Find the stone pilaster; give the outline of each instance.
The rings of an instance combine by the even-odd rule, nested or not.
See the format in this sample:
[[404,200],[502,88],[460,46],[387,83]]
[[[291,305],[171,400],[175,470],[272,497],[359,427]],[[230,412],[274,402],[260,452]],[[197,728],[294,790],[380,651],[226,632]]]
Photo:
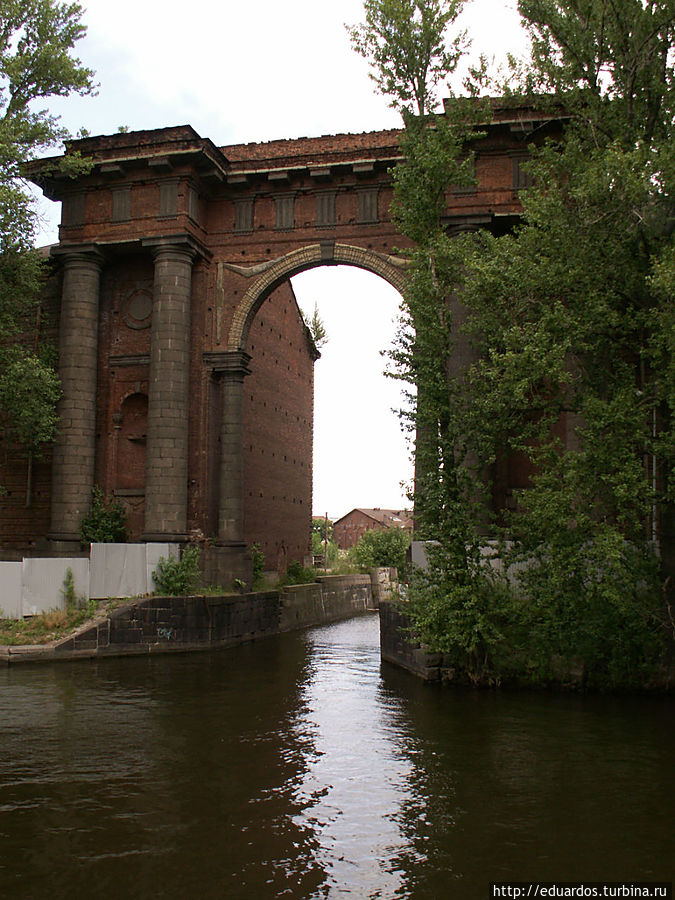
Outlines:
[[187,539],[188,425],[190,342],[190,309],[192,265],[196,250],[189,239],[163,238],[145,240],[144,245],[150,247],[154,257],[154,281],[148,406],[145,509],[145,541],[179,541]]
[[63,279],[59,339],[59,374],[61,381],[62,397],[58,405],[59,431],[54,448],[52,470],[51,524],[49,539],[62,545],[60,549],[79,548],[79,528],[81,518],[89,509],[94,481],[99,297],[100,274],[103,258],[93,245],[56,248],[52,253],[63,258]]

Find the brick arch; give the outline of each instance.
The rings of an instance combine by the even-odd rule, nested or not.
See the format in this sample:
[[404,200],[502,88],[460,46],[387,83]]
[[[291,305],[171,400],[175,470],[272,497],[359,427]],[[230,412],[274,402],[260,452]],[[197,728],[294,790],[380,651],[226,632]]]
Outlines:
[[250,327],[260,306],[273,290],[293,276],[303,271],[323,265],[349,265],[364,269],[380,276],[402,294],[407,280],[407,274],[404,262],[371,250],[346,244],[324,242],[306,246],[285,255],[277,260],[255,280],[246,292],[235,311],[229,335],[228,345],[230,350],[246,350]]

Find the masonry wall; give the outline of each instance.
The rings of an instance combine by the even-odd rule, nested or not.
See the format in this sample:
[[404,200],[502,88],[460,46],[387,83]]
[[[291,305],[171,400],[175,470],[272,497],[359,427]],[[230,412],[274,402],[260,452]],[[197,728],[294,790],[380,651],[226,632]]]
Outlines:
[[280,630],[286,631],[308,626],[316,622],[331,621],[341,618],[346,610],[353,612],[363,612],[373,608],[371,580],[369,575],[352,575],[350,576],[331,576],[319,577],[316,584],[289,586],[282,592],[280,600]]
[[410,634],[410,620],[399,602],[381,601],[379,605],[381,660],[405,669],[426,681],[439,681],[441,677],[443,654],[431,653],[423,648]]

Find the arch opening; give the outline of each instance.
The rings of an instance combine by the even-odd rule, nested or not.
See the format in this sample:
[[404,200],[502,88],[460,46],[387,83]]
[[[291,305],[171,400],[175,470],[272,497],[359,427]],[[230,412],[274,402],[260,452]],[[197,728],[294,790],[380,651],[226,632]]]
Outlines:
[[[385,376],[385,352],[393,345],[401,297],[397,290],[381,276],[356,266],[316,265],[309,266],[259,296],[248,325],[246,344],[251,374],[244,383],[244,529],[246,542],[261,544],[268,568],[275,568],[287,558],[307,560],[306,537],[313,514],[339,519],[355,508],[403,510],[411,506],[405,493],[412,479],[411,451],[397,414],[404,402],[400,383]],[[329,338],[314,362],[300,310],[308,322],[316,306]],[[284,542],[274,544],[274,536],[284,534]]]
[[357,507],[391,509],[403,509],[410,505],[403,483],[409,487],[412,477],[411,452],[398,413],[405,404],[401,383],[385,376],[387,361],[384,355],[394,345],[400,301],[400,293],[380,276],[359,268],[342,266],[336,268],[315,268],[292,278],[292,284],[300,306],[310,317],[315,303],[326,328],[328,338],[314,369],[314,476],[313,507],[315,514],[338,518]]

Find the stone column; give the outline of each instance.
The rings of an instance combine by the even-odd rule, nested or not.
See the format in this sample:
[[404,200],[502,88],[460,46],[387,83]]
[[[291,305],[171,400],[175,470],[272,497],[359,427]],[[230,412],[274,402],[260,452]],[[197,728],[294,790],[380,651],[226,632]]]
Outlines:
[[51,524],[48,538],[56,543],[55,549],[64,550],[79,549],[79,529],[81,517],[89,510],[94,480],[99,296],[100,275],[103,258],[93,245],[55,248],[53,254],[63,257],[64,263],[59,340],[59,373],[61,381],[62,397],[58,405],[59,429],[53,452],[52,475]]
[[219,510],[219,522],[218,537],[220,542],[235,545],[244,543],[243,519],[243,382],[246,375],[251,374],[248,365],[251,357],[243,351],[231,351],[219,354],[220,360],[214,367],[214,372],[220,376],[222,387],[222,405],[220,461]]
[[148,407],[144,541],[182,541],[187,539],[188,424],[190,357],[190,308],[192,265],[196,249],[187,238],[147,239],[143,246],[149,246],[155,257]]

